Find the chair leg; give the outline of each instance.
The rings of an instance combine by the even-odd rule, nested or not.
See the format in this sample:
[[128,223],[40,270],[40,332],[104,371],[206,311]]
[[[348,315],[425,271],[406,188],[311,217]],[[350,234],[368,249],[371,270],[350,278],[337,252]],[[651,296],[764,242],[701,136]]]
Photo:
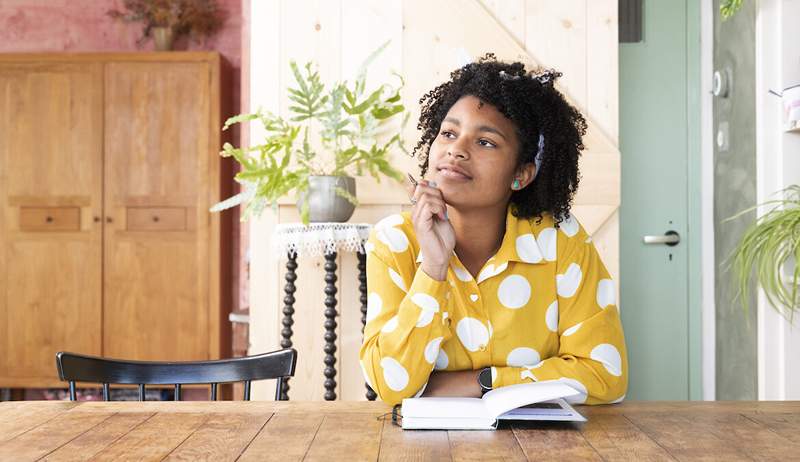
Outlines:
[[145,401],[145,384],[139,384],[139,401]]
[[181,399],[181,384],[175,384],[175,393],[174,400],[176,401],[180,401]]
[[283,377],[278,377],[276,383],[276,387],[275,400],[277,401],[281,401],[283,397],[282,398],[282,393]]
[[245,402],[250,400],[250,395],[251,381],[248,380],[244,382],[244,398]]
[[104,383],[102,384],[103,388],[103,397],[104,401],[110,401],[110,388],[108,383]]
[[217,383],[212,383],[211,386],[211,401],[216,401],[217,399]]
[[76,401],[76,395],[75,382],[73,381],[69,381],[69,393],[70,401]]

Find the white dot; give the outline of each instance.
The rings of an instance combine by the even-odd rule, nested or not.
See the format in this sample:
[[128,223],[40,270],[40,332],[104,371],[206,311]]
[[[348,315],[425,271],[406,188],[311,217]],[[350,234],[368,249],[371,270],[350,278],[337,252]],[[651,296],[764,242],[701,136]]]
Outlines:
[[608,343],[604,343],[597,346],[591,351],[590,356],[591,359],[601,362],[609,373],[618,377],[622,375],[621,364],[621,357],[619,352],[616,347]]
[[497,378],[497,371],[496,367],[491,367],[491,383],[493,387],[495,383]]
[[534,381],[538,381],[538,380],[535,376],[530,370],[525,369],[521,371],[520,376],[521,379],[529,378]]
[[580,266],[575,263],[571,263],[564,274],[559,274],[556,276],[557,290],[558,294],[562,297],[568,298],[573,296],[577,290],[581,282],[582,274]]
[[527,365],[533,365],[540,362],[540,355],[535,349],[527,347],[517,347],[508,354],[506,362],[508,366],[515,366],[519,367]]
[[557,332],[559,319],[558,302],[556,299],[555,301],[551,303],[546,312],[545,318],[546,324],[548,329],[553,332]]
[[477,319],[469,317],[465,317],[458,322],[456,329],[457,336],[466,349],[472,352],[477,351],[481,345],[485,345],[489,339],[489,333],[487,327]]
[[389,247],[393,252],[397,253],[405,251],[408,247],[409,243],[408,239],[404,232],[396,228],[384,228],[377,230],[376,235],[378,239]]
[[373,252],[375,249],[375,245],[371,242],[366,242],[364,245],[364,249],[365,253]]
[[614,404],[622,402],[625,399],[626,395],[627,394],[623,394],[622,396],[608,403],[610,404]]
[[565,336],[569,336],[573,334],[578,330],[579,330],[582,324],[582,322],[580,322],[576,324],[565,330],[562,335]]
[[374,386],[372,384],[363,362],[364,361],[359,361],[359,362],[365,382],[374,390]]
[[407,386],[409,378],[408,372],[406,370],[397,360],[389,357],[381,358],[381,362],[380,364],[383,370],[384,380],[389,388],[398,392],[403,390]]
[[614,282],[610,279],[603,279],[598,282],[597,293],[596,297],[598,305],[602,308],[604,308],[609,305],[616,305],[616,296]]
[[420,397],[424,392],[424,391],[427,386],[428,382],[426,382],[421,388],[413,397],[416,398]]
[[520,275],[515,274],[507,277],[502,281],[498,288],[498,298],[501,304],[508,308],[515,309],[521,308],[529,302],[531,294],[531,287],[526,278]]
[[470,300],[473,302],[477,301],[479,297],[477,294],[471,294],[470,296]]
[[563,398],[569,403],[572,404],[584,404],[588,396],[588,391],[584,384],[577,380],[570,378],[562,377],[556,381],[566,384],[570,386],[580,393],[580,394],[575,395]]
[[571,237],[578,233],[579,229],[579,224],[577,220],[571,214],[567,214],[564,221],[559,224],[559,228],[569,237]]
[[369,294],[367,306],[366,321],[368,323],[379,315],[382,309],[382,299],[377,293],[373,292]]
[[502,264],[496,267],[492,264],[489,264],[479,273],[477,282],[479,283],[489,278],[499,274],[503,272],[508,266],[508,262],[503,262]]
[[438,312],[440,307],[438,302],[435,298],[428,294],[424,293],[416,293],[410,298],[414,303],[424,310]]
[[383,218],[375,224],[374,228],[379,229],[397,226],[404,224],[404,219],[402,215],[398,214],[394,214]]
[[544,258],[549,261],[556,261],[556,254],[557,234],[555,228],[546,228],[541,231],[537,239],[537,241],[543,253]]
[[397,316],[394,316],[385,323],[381,330],[384,333],[390,333],[394,331],[398,326],[398,320]]
[[426,346],[424,352],[424,357],[428,363],[432,364],[436,361],[440,348],[440,344],[444,337],[438,337],[431,340]]
[[404,292],[408,292],[407,291],[406,285],[401,275],[392,268],[388,268],[390,278],[395,284],[398,287]]
[[529,369],[533,369],[540,368],[544,363],[544,361],[540,361],[539,363],[533,365],[527,366],[523,366]]
[[449,363],[449,359],[444,349],[440,349],[437,356],[435,364],[434,369],[438,370],[442,370],[446,369]]
[[467,282],[473,279],[472,275],[466,269],[459,266],[454,266],[453,270],[456,275],[458,279],[464,282]]
[[493,335],[493,329],[492,324],[490,320],[487,321],[488,327],[489,337],[491,338]]
[[421,310],[418,320],[415,326],[419,328],[429,325],[432,321],[434,317],[435,313],[433,311],[425,310]]
[[541,252],[534,238],[533,234],[529,233],[517,237],[516,242],[516,251],[521,260],[528,263],[539,263],[543,258]]

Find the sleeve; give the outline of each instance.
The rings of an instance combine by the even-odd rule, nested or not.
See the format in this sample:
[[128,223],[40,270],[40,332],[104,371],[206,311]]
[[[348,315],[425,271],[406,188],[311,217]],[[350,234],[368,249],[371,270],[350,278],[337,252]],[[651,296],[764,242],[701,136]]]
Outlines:
[[493,385],[497,387],[532,381],[560,380],[579,390],[582,394],[566,399],[572,403],[599,404],[613,403],[622,401],[627,390],[628,368],[624,336],[617,304],[615,286],[593,243],[582,238],[567,258],[559,260],[556,278],[557,298],[559,309],[558,331],[560,343],[558,356],[547,358],[535,365],[519,367],[498,367],[493,372]]
[[399,403],[405,398],[420,394],[426,385],[442,343],[452,337],[446,310],[450,287],[449,282],[436,280],[427,275],[421,268],[417,269],[412,252],[396,253],[382,243],[372,232],[366,246],[368,250],[366,259],[368,295],[367,321],[360,356],[361,365],[367,382],[383,401],[393,405]]

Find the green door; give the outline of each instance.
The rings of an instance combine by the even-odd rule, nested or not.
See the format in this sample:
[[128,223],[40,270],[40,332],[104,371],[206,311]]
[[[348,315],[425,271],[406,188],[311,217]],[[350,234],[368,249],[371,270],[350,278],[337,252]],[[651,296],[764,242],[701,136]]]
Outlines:
[[[622,194],[620,224],[620,305],[629,356],[630,378],[627,400],[683,400],[700,397],[699,308],[699,286],[689,280],[700,275],[693,269],[698,265],[700,232],[697,211],[699,207],[699,91],[699,0],[643,0],[642,42],[619,44],[620,148],[622,160]],[[662,241],[680,240],[672,246]]]

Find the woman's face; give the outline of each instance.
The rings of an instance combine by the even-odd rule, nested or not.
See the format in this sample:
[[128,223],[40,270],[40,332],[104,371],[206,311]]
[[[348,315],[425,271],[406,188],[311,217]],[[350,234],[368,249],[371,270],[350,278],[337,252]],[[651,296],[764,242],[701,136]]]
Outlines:
[[507,205],[512,191],[511,186],[514,179],[519,178],[521,187],[527,186],[533,173],[533,165],[529,164],[515,177],[515,170],[520,142],[513,122],[488,103],[481,104],[476,96],[468,95],[462,97],[451,107],[442,123],[438,134],[430,147],[428,179],[435,181],[442,192],[445,202],[457,208],[461,207],[476,208]]

